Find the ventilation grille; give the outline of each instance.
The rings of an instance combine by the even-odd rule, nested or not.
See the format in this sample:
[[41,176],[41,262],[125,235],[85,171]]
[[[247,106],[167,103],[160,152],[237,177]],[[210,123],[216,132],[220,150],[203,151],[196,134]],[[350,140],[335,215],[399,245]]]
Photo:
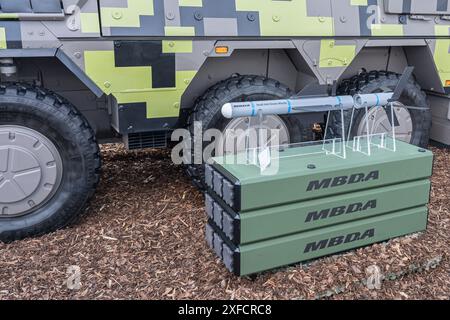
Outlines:
[[169,132],[163,131],[165,132],[147,132],[130,134],[125,138],[125,142],[126,146],[129,150],[141,149],[146,148],[163,148],[167,147],[168,137]]

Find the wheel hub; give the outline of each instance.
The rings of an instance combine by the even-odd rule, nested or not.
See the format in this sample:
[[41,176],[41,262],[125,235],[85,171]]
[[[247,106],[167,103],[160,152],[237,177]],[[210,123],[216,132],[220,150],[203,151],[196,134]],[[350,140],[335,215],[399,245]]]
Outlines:
[[32,129],[19,126],[0,126],[0,217],[7,217],[26,214],[48,201],[54,194],[60,185],[62,173],[62,161],[58,152],[54,144],[47,138],[38,132]]
[[[235,152],[239,152],[245,150],[245,141],[243,138],[248,132],[248,130],[259,128],[266,129],[270,131],[271,130],[278,130],[278,135],[279,141],[277,142],[281,145],[288,144],[290,141],[290,137],[288,128],[284,122],[279,116],[273,115],[267,115],[263,117],[261,124],[251,123],[252,120],[249,118],[242,118],[234,119],[225,127],[224,133],[229,133],[231,132],[238,133],[238,136],[224,136],[225,140],[230,139],[234,139],[237,143],[236,145],[221,141],[220,142],[223,147],[222,151],[219,149],[217,155],[230,154]],[[268,137],[268,141],[271,139]]]
[[[404,141],[410,143],[412,139],[413,125],[411,115],[408,109],[401,106],[397,106],[392,109],[397,117],[398,123],[395,127],[395,133],[396,139]],[[368,113],[369,130],[369,134],[388,133],[392,132],[391,117],[390,113],[389,116],[384,109],[380,108],[371,108]],[[359,135],[363,135],[367,134],[367,130],[366,121],[361,121],[358,128],[357,133]]]

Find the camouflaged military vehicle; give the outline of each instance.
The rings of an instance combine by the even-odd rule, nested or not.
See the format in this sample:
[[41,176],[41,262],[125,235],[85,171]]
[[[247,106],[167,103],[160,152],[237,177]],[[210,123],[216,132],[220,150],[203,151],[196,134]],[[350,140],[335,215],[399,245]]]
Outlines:
[[[76,219],[95,190],[101,165],[98,143],[120,140],[130,149],[166,147],[174,129],[193,126],[194,121],[201,121],[203,129],[214,128],[222,130],[246,127],[246,119],[225,120],[220,113],[221,105],[231,101],[261,100],[288,97],[299,92],[309,95],[322,94],[325,87],[335,85],[338,93],[347,94],[390,91],[397,85],[399,73],[408,65],[415,67],[415,80],[409,83],[402,97],[402,103],[420,108],[396,108],[395,124],[398,137],[413,144],[426,146],[430,138],[450,145],[450,0],[40,0],[0,0],[0,240],[9,241],[43,233],[68,225]],[[323,115],[314,113],[310,116],[292,117],[266,116],[264,126],[281,129],[282,142],[295,142],[311,138],[323,122]],[[375,131],[388,130],[391,124],[385,114],[373,112],[370,120]],[[187,171],[197,184],[202,185],[203,165],[188,165]],[[351,132],[355,135],[365,132],[360,115],[352,125]],[[337,121],[330,128],[340,129]]]

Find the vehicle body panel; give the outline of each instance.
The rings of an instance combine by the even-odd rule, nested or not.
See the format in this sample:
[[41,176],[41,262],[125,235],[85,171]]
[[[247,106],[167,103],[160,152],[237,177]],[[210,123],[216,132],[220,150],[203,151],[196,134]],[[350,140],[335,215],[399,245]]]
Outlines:
[[[127,112],[127,120],[121,121],[120,114],[112,125],[121,134],[170,129],[176,126],[182,109],[191,108],[196,98],[213,82],[214,74],[220,73],[220,78],[226,76],[219,66],[227,58],[233,58],[244,50],[283,50],[287,53],[283,59],[292,60],[297,73],[290,78],[300,78],[306,74],[313,80],[321,84],[331,84],[360,66],[355,64],[355,60],[367,61],[367,49],[401,47],[405,58],[393,69],[402,69],[404,64],[416,64],[421,79],[420,84],[427,90],[442,94],[450,93],[450,8],[448,0],[433,0],[425,2],[418,0],[222,0],[62,0],[58,11],[59,0],[22,1],[0,0],[0,57],[55,56],[97,96],[112,96],[111,113]],[[260,74],[284,74],[287,66],[284,62],[261,67]],[[229,53],[220,55],[214,52],[216,45],[229,47]],[[381,66],[387,57],[379,55]],[[422,56],[429,56],[428,60],[420,61]],[[246,72],[245,62],[240,62]],[[212,58],[221,62],[211,63]],[[130,113],[137,116],[130,120]],[[299,87],[297,79],[294,89]]]

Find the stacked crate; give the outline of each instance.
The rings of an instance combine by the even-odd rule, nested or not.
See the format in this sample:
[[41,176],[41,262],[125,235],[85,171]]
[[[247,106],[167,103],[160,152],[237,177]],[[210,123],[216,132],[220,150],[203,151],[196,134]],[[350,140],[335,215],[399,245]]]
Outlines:
[[370,157],[362,153],[349,150],[346,159],[320,154],[313,154],[301,157],[289,156],[289,152],[295,155],[295,148],[285,150],[279,161],[279,172],[274,175],[263,175],[257,167],[234,163],[230,157],[214,159],[214,164],[206,166],[205,178],[207,186],[206,199],[206,210],[209,219],[206,229],[206,238],[209,245],[222,260],[227,268],[236,275],[247,275],[387,240],[396,237],[425,230],[427,224],[430,178],[432,171],[433,156],[431,152],[399,141],[395,152],[380,148],[373,149]]

